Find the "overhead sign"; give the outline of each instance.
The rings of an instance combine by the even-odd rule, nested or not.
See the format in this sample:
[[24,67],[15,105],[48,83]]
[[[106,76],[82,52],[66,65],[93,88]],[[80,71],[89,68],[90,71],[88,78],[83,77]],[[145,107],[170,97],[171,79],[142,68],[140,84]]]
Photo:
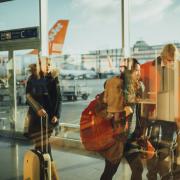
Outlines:
[[0,0],[0,3],[8,1],[13,1],[11,0]]
[[14,40],[23,39],[34,38],[38,38],[39,36],[39,32],[38,27],[28,27],[30,28],[14,29],[15,30],[0,31],[0,41],[5,41]]

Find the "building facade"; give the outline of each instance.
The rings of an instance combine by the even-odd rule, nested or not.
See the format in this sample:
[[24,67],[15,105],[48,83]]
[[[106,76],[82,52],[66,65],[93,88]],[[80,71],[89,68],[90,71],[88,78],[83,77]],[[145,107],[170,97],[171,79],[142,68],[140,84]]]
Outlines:
[[[90,53],[81,55],[81,62],[83,67],[88,69],[92,69],[96,71],[97,72],[105,73],[108,72],[114,72],[118,71],[119,67],[119,62],[120,60],[123,56],[122,49],[109,49],[105,50],[101,50],[91,51]],[[132,57],[136,58],[142,64],[150,60],[152,60],[159,56],[162,49],[165,44],[155,45],[150,46],[144,41],[137,41],[131,49],[131,51]],[[179,50],[180,52],[180,43],[174,43]]]

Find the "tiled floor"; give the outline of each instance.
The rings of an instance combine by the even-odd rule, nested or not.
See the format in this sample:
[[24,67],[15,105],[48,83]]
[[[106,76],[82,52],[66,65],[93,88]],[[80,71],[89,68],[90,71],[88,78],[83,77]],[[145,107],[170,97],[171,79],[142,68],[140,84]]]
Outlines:
[[[70,153],[56,150],[53,150],[53,156],[56,163],[59,175],[61,178],[61,180],[99,180],[99,179],[104,167],[104,160],[89,157]],[[4,139],[0,138],[0,180],[19,180],[23,179],[23,156],[26,150],[30,148],[32,148],[31,145],[19,142],[10,141],[9,139]],[[118,171],[115,176],[113,180],[129,180],[130,178],[130,174],[131,172],[127,163],[123,160],[119,167]],[[146,169],[143,175],[145,177]]]

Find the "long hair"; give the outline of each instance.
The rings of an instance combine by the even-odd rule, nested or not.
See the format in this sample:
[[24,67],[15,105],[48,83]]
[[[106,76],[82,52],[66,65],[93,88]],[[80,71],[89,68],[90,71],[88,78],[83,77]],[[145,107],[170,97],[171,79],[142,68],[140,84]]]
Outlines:
[[135,70],[137,65],[140,64],[137,59],[133,58],[126,58],[128,59],[123,59],[124,61],[124,66],[125,64],[124,70],[121,74],[121,78],[123,81],[123,91],[125,99],[125,103],[127,103],[135,100],[136,94],[136,88],[135,83],[132,79],[131,73]]

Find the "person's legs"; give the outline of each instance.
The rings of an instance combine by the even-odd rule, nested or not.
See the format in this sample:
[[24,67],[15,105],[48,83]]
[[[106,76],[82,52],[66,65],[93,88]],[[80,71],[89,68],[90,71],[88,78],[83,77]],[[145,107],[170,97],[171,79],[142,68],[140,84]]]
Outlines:
[[127,155],[125,156],[128,163],[130,167],[132,172],[131,176],[131,180],[142,180],[143,166],[140,155],[138,154],[140,153],[132,153],[134,154]]
[[158,168],[159,174],[162,179],[163,180],[168,180],[169,178],[170,177],[166,176],[169,172],[170,168],[170,162],[166,160],[159,160],[158,164]]
[[167,147],[162,147],[162,144],[160,144],[161,146],[161,148],[159,148],[157,158],[158,158],[157,163],[157,170],[159,174],[162,179],[163,180],[169,180],[169,177],[167,176],[170,170],[171,166],[170,158],[169,154],[170,156],[169,148]]
[[180,165],[178,164],[174,164],[174,171],[173,176],[174,174],[174,179],[176,180],[180,179]]
[[157,180],[157,176],[158,170],[157,165],[158,159],[157,158],[159,157],[155,156],[151,159],[147,160],[147,171],[148,169],[147,175],[146,175],[148,180]]
[[110,161],[106,160],[105,161],[105,166],[104,171],[101,176],[100,180],[112,180],[113,177],[117,170],[120,163],[120,160],[115,163],[111,163]]

